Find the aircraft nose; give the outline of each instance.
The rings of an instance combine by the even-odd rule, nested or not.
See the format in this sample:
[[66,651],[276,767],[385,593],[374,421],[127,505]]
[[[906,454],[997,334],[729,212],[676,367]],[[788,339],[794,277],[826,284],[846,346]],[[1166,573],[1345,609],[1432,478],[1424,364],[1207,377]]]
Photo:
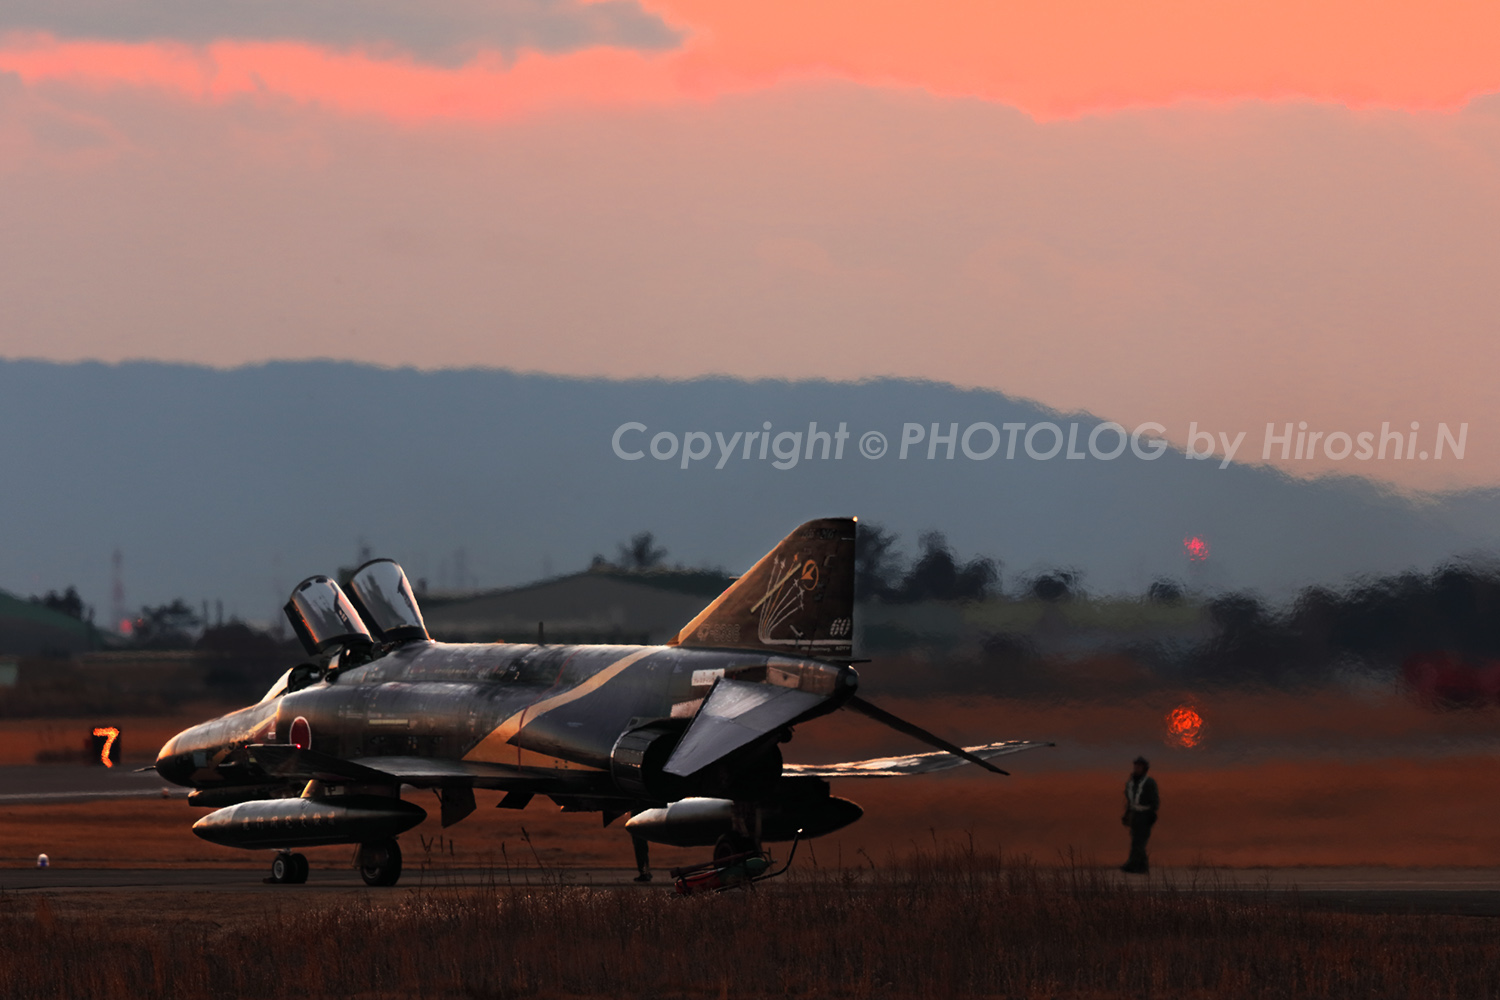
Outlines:
[[155,765],[157,772],[165,779],[181,785],[189,784],[188,778],[193,769],[190,755],[178,752],[178,745],[184,736],[185,731],[174,736],[165,743],[158,754]]

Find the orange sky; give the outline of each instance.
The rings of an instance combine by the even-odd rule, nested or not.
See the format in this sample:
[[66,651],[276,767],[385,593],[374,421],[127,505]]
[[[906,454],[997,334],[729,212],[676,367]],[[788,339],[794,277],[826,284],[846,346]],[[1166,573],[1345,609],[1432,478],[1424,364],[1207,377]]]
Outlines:
[[1412,109],[1453,109],[1474,96],[1500,89],[1500,7],[1488,2],[1362,2],[1133,0],[1060,0],[1030,3],[959,0],[921,5],[859,2],[723,2],[719,0],[645,0],[643,7],[687,35],[680,49],[652,55],[605,47],[552,55],[524,51],[509,65],[493,52],[456,67],[425,65],[398,50],[375,57],[291,40],[224,39],[200,48],[172,41],[130,43],[19,33],[0,49],[0,65],[30,82],[52,79],[159,86],[206,99],[271,92],[352,112],[375,112],[402,118],[445,116],[490,118],[550,107],[705,99],[800,79],[835,78],[872,86],[915,87],[945,97],[973,97],[1011,105],[1041,120],[1188,99],[1299,99]]
[[425,62],[395,39],[342,47],[247,30],[190,42],[0,26],[0,300],[7,303],[0,355],[70,359],[158,358],[221,365],[320,355],[426,367],[482,365],[604,376],[921,377],[987,387],[1126,422],[1161,421],[1180,445],[1191,422],[1251,438],[1239,457],[1256,459],[1266,423],[1308,420],[1313,430],[1359,432],[1387,422],[1471,423],[1468,458],[1448,465],[1289,463],[1295,473],[1354,472],[1421,489],[1500,484],[1500,437],[1489,379],[1500,358],[1493,317],[1500,314],[1500,6],[1493,3],[983,2],[912,5],[645,0],[635,14],[676,29],[677,47],[528,47]]

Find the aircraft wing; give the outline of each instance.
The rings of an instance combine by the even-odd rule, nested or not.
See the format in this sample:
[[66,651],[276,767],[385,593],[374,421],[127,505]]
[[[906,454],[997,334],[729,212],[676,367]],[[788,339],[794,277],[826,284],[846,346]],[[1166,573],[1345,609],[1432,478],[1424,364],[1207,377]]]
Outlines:
[[664,766],[666,773],[682,776],[691,775],[736,750],[791,723],[828,700],[828,696],[765,683],[752,683],[722,678],[717,681]]
[[270,776],[292,780],[316,780],[332,783],[388,783],[393,778],[405,784],[421,787],[435,787],[447,785],[476,785],[484,787],[499,783],[510,786],[545,783],[502,765],[414,756],[372,756],[351,760],[283,744],[260,744],[246,747],[250,760]]
[[[829,778],[836,777],[890,777],[929,773],[962,766],[966,761],[946,751],[819,765],[783,764],[783,775]],[[1029,750],[1056,745],[1049,742],[1023,741],[1004,741],[988,744],[963,748],[968,752],[984,760]]]

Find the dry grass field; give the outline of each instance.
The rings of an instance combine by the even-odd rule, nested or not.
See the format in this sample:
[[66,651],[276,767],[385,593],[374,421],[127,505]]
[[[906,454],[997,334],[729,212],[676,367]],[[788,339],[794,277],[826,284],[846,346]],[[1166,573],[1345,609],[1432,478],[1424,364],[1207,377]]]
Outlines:
[[1083,868],[1043,868],[980,851],[914,851],[879,869],[802,868],[794,880],[687,900],[666,893],[554,887],[392,891],[323,905],[290,899],[207,909],[81,908],[38,894],[0,894],[0,963],[7,997],[299,998],[704,997],[997,998],[1231,1000],[1255,998],[1483,998],[1500,996],[1500,944],[1492,921],[1472,918],[1362,915],[1319,911],[1297,899],[1214,890],[1166,891],[1121,884]]

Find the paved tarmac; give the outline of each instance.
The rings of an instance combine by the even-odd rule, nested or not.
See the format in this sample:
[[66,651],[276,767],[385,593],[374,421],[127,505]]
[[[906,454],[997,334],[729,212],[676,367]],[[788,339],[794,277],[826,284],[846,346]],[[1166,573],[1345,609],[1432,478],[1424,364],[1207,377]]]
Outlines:
[[[353,867],[314,867],[305,886],[276,885],[264,882],[270,865],[265,869],[203,869],[199,868],[121,869],[16,868],[0,870],[0,892],[102,892],[156,890],[294,893],[311,889],[354,889],[369,891]],[[401,876],[398,889],[439,888],[481,888],[491,886],[634,886],[635,869],[516,869],[508,873],[504,870],[454,869],[423,870],[408,866]],[[642,887],[672,885],[667,872],[658,871],[653,882]]]
[[168,784],[153,770],[140,771],[136,764],[111,767],[70,764],[0,765],[0,805],[15,805],[117,798],[156,797],[186,798],[189,789]]

